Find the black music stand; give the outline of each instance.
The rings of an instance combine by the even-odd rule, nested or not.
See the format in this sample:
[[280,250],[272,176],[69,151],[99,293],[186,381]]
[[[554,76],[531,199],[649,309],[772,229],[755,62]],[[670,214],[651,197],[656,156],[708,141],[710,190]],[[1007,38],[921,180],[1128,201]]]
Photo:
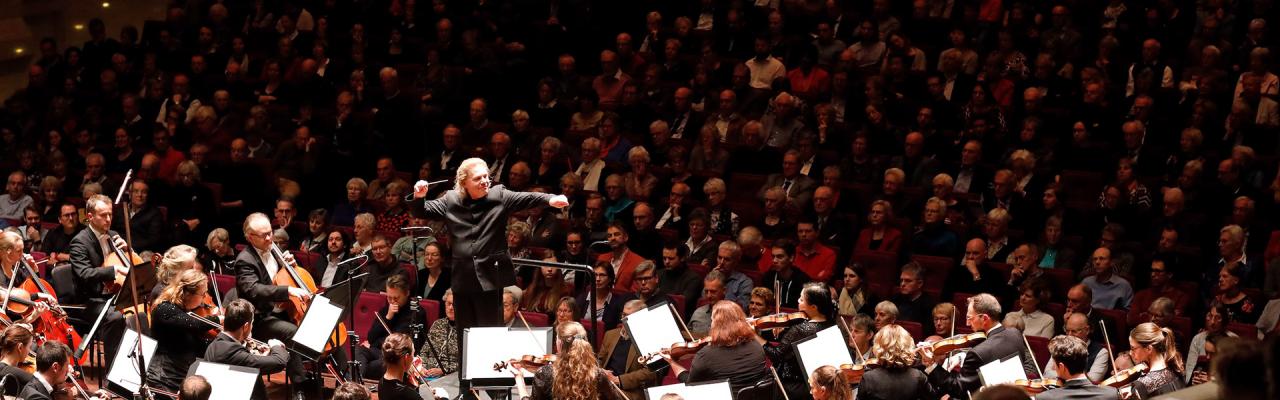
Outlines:
[[[137,298],[143,298],[150,299],[151,295],[150,289],[155,287],[157,283],[156,276],[156,266],[149,260],[145,260],[141,263],[133,266],[117,296],[115,295],[113,305],[117,310],[133,306],[132,304],[128,304],[133,299],[132,292],[134,285],[130,281],[136,281],[139,292]],[[149,320],[146,326],[150,326]]]
[[[349,353],[348,366],[349,380],[361,380],[360,364],[356,357],[355,343],[359,342],[359,338],[355,331],[354,309],[355,301],[364,289],[368,273],[360,273],[346,280],[332,285],[324,290],[324,295],[336,304],[346,304],[346,308],[343,312],[343,317],[339,320],[347,320],[348,333],[348,349]],[[363,267],[363,262],[351,270],[357,270]]]

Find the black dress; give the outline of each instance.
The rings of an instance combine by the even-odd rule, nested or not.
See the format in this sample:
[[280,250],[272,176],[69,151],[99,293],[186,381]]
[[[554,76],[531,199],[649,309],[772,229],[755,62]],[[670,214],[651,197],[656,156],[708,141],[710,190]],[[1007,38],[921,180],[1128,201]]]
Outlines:
[[[554,399],[552,389],[555,377],[555,370],[552,364],[548,364],[536,371],[533,380],[533,385],[528,398],[532,400],[550,400]],[[598,398],[602,400],[623,400],[608,379],[605,370],[597,368],[596,377],[596,382]]]
[[867,371],[863,376],[858,389],[857,398],[871,400],[918,400],[938,398],[938,396],[934,394],[925,374],[916,368],[878,368]]
[[1137,380],[1132,386],[1133,393],[1136,399],[1146,399],[1154,397],[1179,390],[1185,387],[1185,381],[1182,375],[1167,368],[1161,370],[1148,373]]
[[810,320],[786,328],[782,333],[778,342],[764,345],[764,351],[775,366],[780,380],[790,399],[795,400],[811,399],[807,379],[807,375],[795,353],[796,343],[815,334],[820,331],[834,325],[832,321],[815,322]]
[[378,390],[378,395],[379,399],[392,400],[423,400],[417,389],[404,383],[402,380],[389,380],[384,377],[379,379]]
[[208,343],[201,335],[211,327],[187,314],[179,305],[169,302],[163,302],[151,310],[152,326],[152,335],[157,343],[156,351],[149,363],[147,378],[148,384],[176,392],[190,367],[199,356],[204,354]]

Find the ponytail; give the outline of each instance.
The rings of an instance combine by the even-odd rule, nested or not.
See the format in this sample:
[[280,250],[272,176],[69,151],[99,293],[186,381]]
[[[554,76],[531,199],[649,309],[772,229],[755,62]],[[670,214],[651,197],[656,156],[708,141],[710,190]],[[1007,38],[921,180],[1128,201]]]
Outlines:
[[1163,337],[1162,345],[1163,345],[1162,355],[1164,356],[1167,366],[1180,374],[1185,374],[1185,367],[1183,359],[1178,349],[1174,332],[1169,328],[1165,327],[1160,330]]
[[1135,342],[1144,347],[1149,347],[1161,357],[1164,358],[1167,367],[1180,374],[1184,373],[1185,366],[1182,357],[1177,349],[1174,332],[1170,329],[1160,327],[1153,323],[1148,322],[1140,324],[1131,331],[1130,338]]

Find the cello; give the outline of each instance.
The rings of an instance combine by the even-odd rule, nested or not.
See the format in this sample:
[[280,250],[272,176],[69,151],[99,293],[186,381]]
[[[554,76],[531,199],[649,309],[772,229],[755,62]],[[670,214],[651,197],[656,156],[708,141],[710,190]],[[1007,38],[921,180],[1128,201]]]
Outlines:
[[[18,287],[33,295],[42,294],[52,301],[47,301],[51,312],[41,314],[33,325],[33,331],[52,341],[60,342],[72,348],[79,348],[83,339],[74,328],[69,324],[65,310],[61,307],[52,286],[38,275],[33,267],[36,263],[25,254],[18,265],[28,276]],[[78,362],[82,364],[88,361],[88,356],[84,355]]]
[[[299,268],[296,264],[287,260],[284,253],[274,243],[270,244],[269,251],[276,260],[280,267],[279,271],[273,276],[273,284],[280,286],[293,287],[303,289],[310,295],[315,295],[317,291],[317,286],[309,273],[304,269]],[[293,296],[289,296],[288,300],[284,302],[282,306],[294,324],[300,325],[309,307],[310,303]],[[330,352],[334,347],[344,345],[347,340],[347,330],[344,322],[339,322],[326,344],[324,353]]]

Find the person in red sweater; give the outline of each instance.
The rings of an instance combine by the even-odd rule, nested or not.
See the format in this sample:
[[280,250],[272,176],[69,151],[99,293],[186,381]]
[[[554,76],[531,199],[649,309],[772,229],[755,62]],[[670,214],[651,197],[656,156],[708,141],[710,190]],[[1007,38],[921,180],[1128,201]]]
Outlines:
[[807,220],[798,223],[796,227],[797,236],[799,240],[793,264],[816,282],[827,282],[833,273],[836,261],[836,251],[818,242],[818,234],[813,221]]
[[617,278],[613,289],[628,292],[632,291],[632,277],[636,266],[646,260],[630,250],[627,244],[629,236],[625,227],[620,221],[616,221],[607,227],[607,238],[612,251],[599,256],[597,261],[607,262],[611,265]]

